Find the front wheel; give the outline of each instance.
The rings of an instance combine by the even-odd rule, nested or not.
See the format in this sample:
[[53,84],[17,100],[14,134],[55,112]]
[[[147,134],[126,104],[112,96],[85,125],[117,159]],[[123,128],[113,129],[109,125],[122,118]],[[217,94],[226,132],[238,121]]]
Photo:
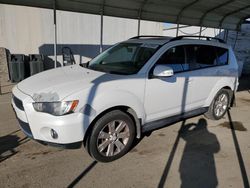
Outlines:
[[228,109],[230,104],[231,99],[230,94],[231,91],[226,89],[221,89],[217,94],[214,99],[209,108],[208,112],[205,113],[205,116],[210,119],[217,120],[221,119],[224,116]]
[[129,150],[132,144],[135,137],[135,126],[133,121],[128,114],[118,110],[113,111],[109,112],[97,120],[90,135],[88,139],[88,151],[91,156],[96,160],[102,162],[110,162],[119,158],[126,154]]

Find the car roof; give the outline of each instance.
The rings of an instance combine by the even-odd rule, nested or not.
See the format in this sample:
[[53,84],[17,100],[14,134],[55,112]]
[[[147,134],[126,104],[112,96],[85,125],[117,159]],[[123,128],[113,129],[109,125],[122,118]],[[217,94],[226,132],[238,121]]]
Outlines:
[[[186,36],[174,37],[164,36],[138,36],[127,40],[123,42],[141,43],[152,44],[163,45],[171,41],[185,41],[185,43],[196,44],[200,44],[217,46],[220,47],[227,48],[229,47],[223,40],[218,38],[208,37],[208,38],[212,40],[204,40],[207,38],[198,38],[200,36],[192,36],[191,37],[192,38],[185,38]],[[197,38],[193,39],[192,37],[197,37]],[[190,37],[191,36],[188,36],[186,37]]]
[[140,43],[155,44],[162,45],[170,41],[173,37],[169,37],[165,36],[167,37],[163,36],[164,37],[158,36],[160,37],[151,37],[139,38],[135,38],[135,37],[130,39],[126,41],[127,43],[127,41],[135,43]]

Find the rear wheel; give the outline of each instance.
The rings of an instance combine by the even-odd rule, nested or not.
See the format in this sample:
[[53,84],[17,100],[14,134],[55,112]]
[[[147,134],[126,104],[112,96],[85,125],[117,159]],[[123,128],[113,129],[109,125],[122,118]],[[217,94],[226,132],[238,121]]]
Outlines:
[[205,113],[205,116],[210,119],[217,120],[221,119],[224,116],[228,109],[230,104],[231,99],[230,94],[231,91],[226,89],[221,89],[217,94],[214,99],[209,108],[208,112]]
[[134,123],[130,116],[123,112],[118,110],[113,111],[109,112],[100,118],[95,124],[92,131],[90,136],[87,140],[87,145],[88,151],[91,156],[98,161],[103,162],[109,162],[117,159],[121,157],[126,154],[129,150],[133,142],[135,135],[135,128]]

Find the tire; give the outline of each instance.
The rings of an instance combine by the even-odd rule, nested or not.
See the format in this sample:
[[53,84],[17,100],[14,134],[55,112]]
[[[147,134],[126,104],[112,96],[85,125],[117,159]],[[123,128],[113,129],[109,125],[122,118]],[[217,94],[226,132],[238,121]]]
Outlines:
[[96,121],[91,132],[90,136],[87,138],[86,149],[89,153],[91,157],[100,162],[110,162],[120,158],[128,152],[134,140],[135,136],[135,126],[133,121],[130,116],[123,112],[119,110],[116,110],[109,112]]
[[229,106],[231,102],[231,95],[232,91],[227,89],[221,89],[216,95],[213,100],[209,107],[208,111],[204,114],[208,119],[217,120],[221,119],[226,113],[229,108]]

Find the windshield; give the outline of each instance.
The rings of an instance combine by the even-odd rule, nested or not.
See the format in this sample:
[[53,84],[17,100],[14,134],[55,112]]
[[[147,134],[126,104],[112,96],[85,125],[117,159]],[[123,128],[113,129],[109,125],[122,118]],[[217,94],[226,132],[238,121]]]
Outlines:
[[119,44],[114,46],[99,55],[95,58],[89,62],[88,68],[91,69],[104,72],[116,74],[126,74],[128,75],[137,73],[143,66],[156,51],[158,49],[159,45],[155,44],[135,43],[121,43]]

